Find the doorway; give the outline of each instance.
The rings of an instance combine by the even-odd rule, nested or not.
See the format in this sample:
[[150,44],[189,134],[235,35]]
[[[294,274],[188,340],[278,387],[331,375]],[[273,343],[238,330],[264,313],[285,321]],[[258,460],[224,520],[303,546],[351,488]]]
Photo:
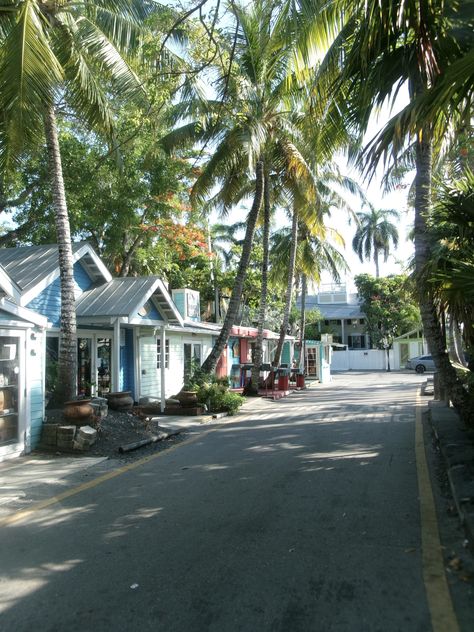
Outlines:
[[20,360],[20,342],[21,334],[12,332],[0,332],[0,368],[0,449],[4,446],[10,446],[18,443],[20,439],[20,401],[22,389],[21,383],[23,366]]
[[191,376],[194,369],[201,366],[201,343],[184,343],[184,372],[183,376],[185,384]]

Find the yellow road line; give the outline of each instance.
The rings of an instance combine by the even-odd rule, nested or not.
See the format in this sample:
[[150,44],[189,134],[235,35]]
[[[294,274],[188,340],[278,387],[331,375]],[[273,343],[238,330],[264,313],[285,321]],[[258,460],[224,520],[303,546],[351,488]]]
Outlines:
[[458,632],[459,629],[446,578],[444,562],[433,495],[423,439],[422,410],[423,404],[418,390],[416,406],[415,445],[420,507],[422,552],[423,576],[431,618],[433,632]]
[[187,440],[164,450],[153,454],[116,469],[78,486],[74,487],[59,494],[37,503],[27,509],[19,511],[0,520],[0,527],[7,526],[24,520],[33,514],[43,509],[58,503],[65,499],[76,495],[82,492],[93,488],[105,482],[135,469],[145,464],[162,456],[167,455],[171,452],[179,448],[194,443],[216,429],[212,428]]

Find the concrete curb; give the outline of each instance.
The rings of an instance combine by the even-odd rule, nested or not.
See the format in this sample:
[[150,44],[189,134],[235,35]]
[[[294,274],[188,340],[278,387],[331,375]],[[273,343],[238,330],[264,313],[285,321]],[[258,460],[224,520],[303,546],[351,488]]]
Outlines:
[[430,422],[441,453],[445,463],[449,482],[453,498],[460,521],[465,531],[471,550],[474,554],[474,432],[466,427],[459,417],[455,410],[442,401],[432,400],[429,404],[429,412]]

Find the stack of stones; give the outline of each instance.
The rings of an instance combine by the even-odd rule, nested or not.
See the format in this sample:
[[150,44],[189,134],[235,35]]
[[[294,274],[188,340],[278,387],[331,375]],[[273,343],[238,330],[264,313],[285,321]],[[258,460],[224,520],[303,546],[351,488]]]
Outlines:
[[78,428],[74,425],[43,424],[42,431],[42,443],[45,447],[62,449],[68,451],[87,451],[97,441],[97,431],[92,427],[87,425]]
[[58,425],[51,423],[45,423],[42,427],[41,441],[44,446],[51,447],[57,447],[57,437]]
[[57,446],[59,449],[72,450],[74,447],[74,442],[76,431],[76,426],[72,425],[65,425],[63,426],[58,426],[57,433]]
[[90,448],[95,442],[97,438],[97,431],[90,426],[83,426],[78,429],[73,444],[73,448],[76,450],[85,451],[90,449]]

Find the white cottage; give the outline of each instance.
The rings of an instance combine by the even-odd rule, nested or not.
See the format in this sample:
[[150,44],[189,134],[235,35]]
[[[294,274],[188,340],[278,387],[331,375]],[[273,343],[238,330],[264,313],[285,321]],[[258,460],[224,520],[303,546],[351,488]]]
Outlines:
[[[47,325],[47,319],[18,305],[11,296],[4,294],[0,299],[0,461],[8,457],[17,456],[28,452],[39,442],[44,415],[44,363],[45,329]],[[0,292],[5,293],[5,286],[0,280]],[[0,266],[0,277],[4,276],[5,272]]]

